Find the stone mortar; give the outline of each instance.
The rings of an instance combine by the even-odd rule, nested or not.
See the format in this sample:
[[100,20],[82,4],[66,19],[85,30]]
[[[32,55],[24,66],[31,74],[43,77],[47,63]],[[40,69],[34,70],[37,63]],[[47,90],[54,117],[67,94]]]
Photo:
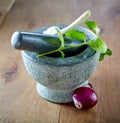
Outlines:
[[[72,100],[72,94],[75,89],[87,83],[88,78],[90,77],[96,68],[97,65],[99,61],[99,55],[101,55],[97,52],[96,52],[89,47],[88,47],[81,53],[77,54],[77,55],[65,58],[56,58],[45,56],[39,58],[35,57],[39,54],[27,51],[22,51],[22,55],[25,66],[25,67],[30,75],[35,79],[37,83],[36,86],[37,91],[40,96],[49,101],[57,103],[64,103],[71,102]],[[89,39],[90,38],[96,38],[96,36],[90,31],[89,30],[82,27],[75,28],[86,33]],[[35,32],[37,32],[41,33],[48,28],[48,26],[46,27],[42,27],[36,30]],[[65,25],[59,25],[60,29],[61,28],[65,27]]]

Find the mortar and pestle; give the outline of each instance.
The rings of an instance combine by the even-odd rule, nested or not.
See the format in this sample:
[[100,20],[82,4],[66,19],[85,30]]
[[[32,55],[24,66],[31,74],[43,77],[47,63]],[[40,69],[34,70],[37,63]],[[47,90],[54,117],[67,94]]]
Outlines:
[[[42,33],[50,27],[51,26],[45,26],[47,27],[42,27],[38,29],[33,32],[15,32],[12,37],[11,42],[13,48],[17,49],[22,50],[22,56],[24,63],[25,67],[28,72],[36,81],[37,82],[36,87],[38,94],[45,99],[52,102],[59,103],[64,103],[71,102],[72,100],[72,94],[75,89],[88,83],[88,79],[96,68],[97,65],[99,60],[99,53],[91,49],[90,47],[86,46],[76,48],[67,50],[64,51],[66,55],[65,56],[67,57],[63,58],[59,58],[57,54],[48,55],[48,56],[37,57],[38,54],[48,52],[59,48],[61,44],[61,43],[57,35],[44,34]],[[86,28],[80,27],[75,23],[74,22],[72,26],[73,27],[85,33],[86,34],[88,39],[92,38],[96,38],[96,35],[92,32]],[[65,46],[67,46],[80,43],[80,41],[71,39],[64,36],[65,42]],[[71,27],[70,25],[57,25],[62,31],[64,33]],[[82,15],[82,20],[80,15],[80,18],[76,21],[79,21],[79,19],[83,21],[85,16]]]

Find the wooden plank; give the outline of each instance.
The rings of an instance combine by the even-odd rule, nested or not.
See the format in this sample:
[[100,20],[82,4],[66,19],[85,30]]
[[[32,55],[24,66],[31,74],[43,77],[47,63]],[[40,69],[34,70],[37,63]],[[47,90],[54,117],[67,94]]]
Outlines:
[[10,10],[13,5],[15,1],[16,0],[0,0],[0,27],[3,22],[6,16]]

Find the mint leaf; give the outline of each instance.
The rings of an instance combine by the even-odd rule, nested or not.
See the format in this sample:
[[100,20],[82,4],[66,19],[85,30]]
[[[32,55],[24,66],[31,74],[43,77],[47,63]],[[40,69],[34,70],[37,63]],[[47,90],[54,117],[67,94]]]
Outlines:
[[74,29],[70,30],[65,33],[65,36],[73,39],[85,41],[87,37],[85,33]]
[[112,51],[109,49],[107,49],[107,52],[106,50],[105,55],[111,56],[112,55]]
[[105,54],[100,54],[99,61],[103,61],[104,59]]
[[99,61],[105,60],[104,59],[105,54],[106,55],[111,56],[112,55],[112,51],[110,49],[106,49],[108,50],[104,53],[101,53],[100,56]]
[[85,24],[87,27],[97,35],[99,36],[100,30],[100,28],[98,26],[96,22],[92,21],[86,21]]
[[106,44],[102,39],[98,38],[94,41],[92,41],[88,42],[88,46],[89,44],[92,49],[97,51],[101,53],[105,53],[107,50],[107,45]]
[[61,46],[59,46],[63,48],[64,46],[64,39],[62,34],[59,28],[57,27],[55,27],[59,38],[61,42]]

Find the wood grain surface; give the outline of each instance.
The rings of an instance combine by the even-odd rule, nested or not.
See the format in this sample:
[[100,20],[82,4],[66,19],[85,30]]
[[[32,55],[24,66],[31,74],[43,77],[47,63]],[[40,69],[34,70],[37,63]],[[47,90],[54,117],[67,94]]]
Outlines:
[[[57,0],[16,0],[15,4],[0,28],[0,123],[120,123],[120,67],[120,0]],[[99,99],[97,105],[93,108],[89,110],[79,110],[74,107],[72,103],[66,104],[55,104],[47,101],[41,98],[37,93],[35,88],[37,83],[29,76],[24,67],[20,51],[14,50],[11,46],[10,42],[12,33],[17,30],[24,31],[31,31],[39,27],[47,25],[60,24],[69,24],[87,9],[90,9],[92,12],[91,20],[95,20],[100,26],[102,31],[101,36],[112,50],[114,54],[110,57],[106,57],[104,61],[99,63],[97,69],[90,78],[89,80],[93,85],[97,93]]]

